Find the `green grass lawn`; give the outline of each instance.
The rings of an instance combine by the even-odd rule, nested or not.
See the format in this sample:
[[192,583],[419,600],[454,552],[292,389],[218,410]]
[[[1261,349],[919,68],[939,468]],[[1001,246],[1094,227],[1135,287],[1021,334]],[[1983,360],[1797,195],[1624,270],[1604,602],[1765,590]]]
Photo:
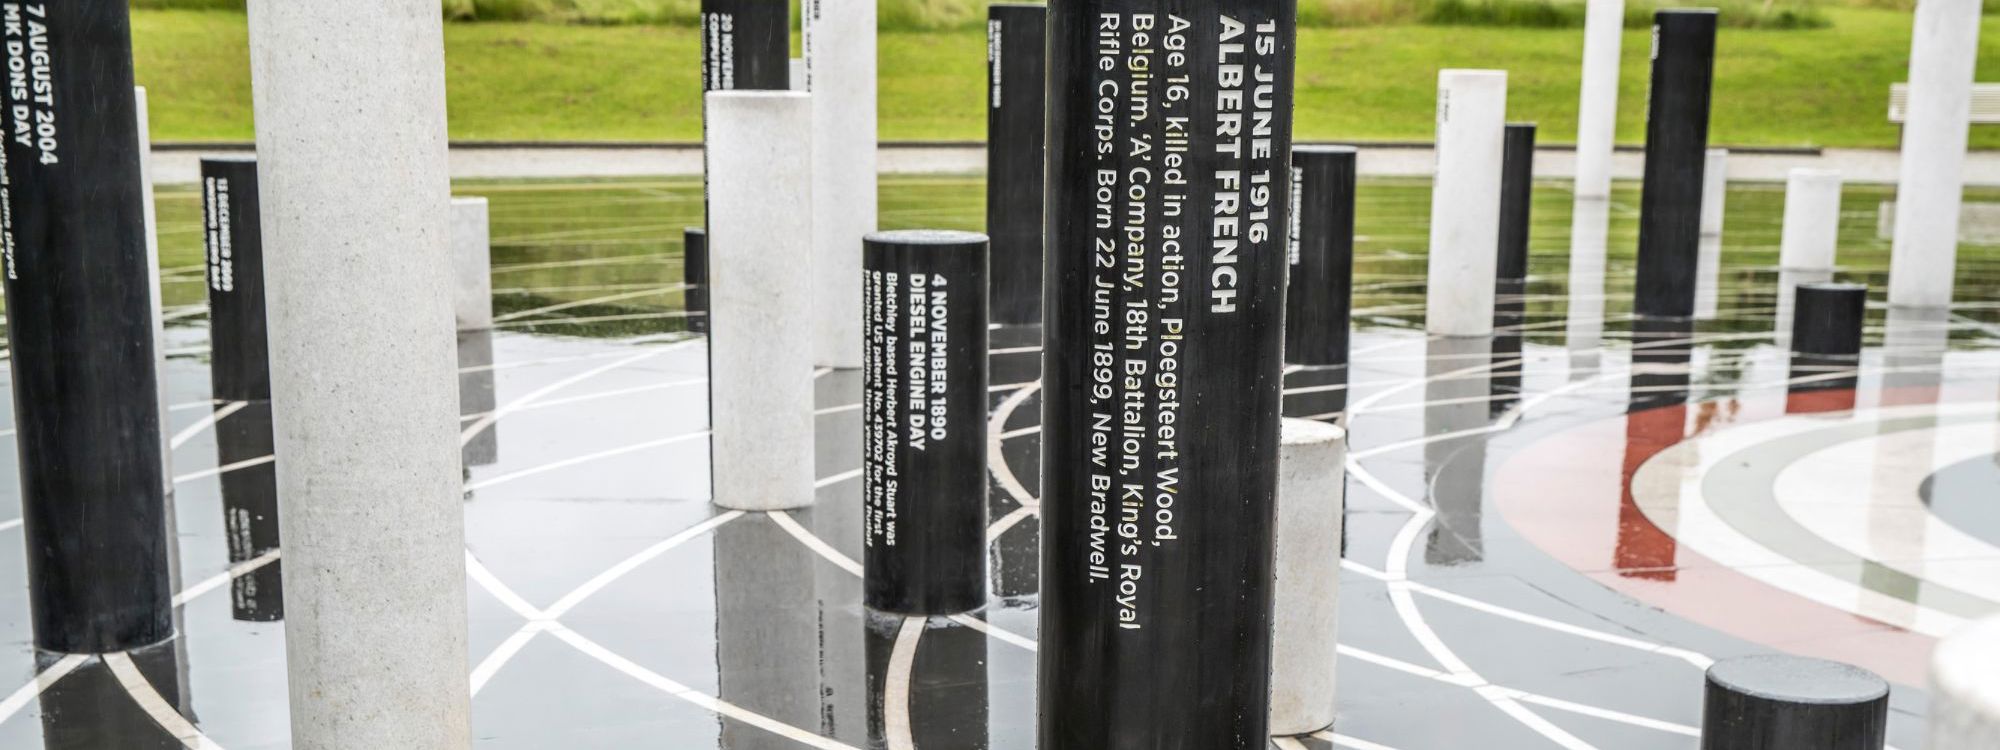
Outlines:
[[[455,139],[540,140],[696,140],[698,135],[697,33],[686,27],[477,23],[446,26],[451,132]],[[1450,67],[1503,67],[1511,70],[1510,119],[1538,121],[1546,143],[1573,141],[1581,30],[1390,25],[1377,27],[1304,29],[1300,34],[1296,122],[1299,138],[1313,140],[1428,140],[1432,133],[1436,69]],[[1817,30],[1722,30],[1720,38],[1712,142],[1731,145],[1895,146],[1898,131],[1885,121],[1888,84],[1905,78],[1911,16],[1898,11],[1830,7],[1831,27]],[[248,140],[253,136],[245,18],[232,12],[135,10],[133,14],[138,80],[151,89],[153,136],[160,141]],[[891,140],[983,139],[984,33],[972,29],[881,34],[881,137]],[[1634,30],[1625,36],[1620,142],[1642,141],[1649,35]],[[2000,23],[1989,19],[1981,33],[1980,80],[2000,80]],[[2000,149],[2000,127],[1974,128],[1973,146]]]

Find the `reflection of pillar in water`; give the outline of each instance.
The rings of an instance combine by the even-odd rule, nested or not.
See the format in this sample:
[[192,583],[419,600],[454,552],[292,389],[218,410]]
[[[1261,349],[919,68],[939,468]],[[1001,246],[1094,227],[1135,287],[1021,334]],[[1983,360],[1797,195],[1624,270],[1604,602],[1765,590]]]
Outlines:
[[1633,364],[1628,405],[1617,535],[1613,564],[1623,577],[1668,581],[1675,580],[1676,545],[1672,538],[1652,526],[1632,496],[1631,479],[1649,458],[1684,439],[1687,416],[1691,322],[1642,318],[1634,323],[1632,356]]
[[[867,622],[865,647],[869,698],[868,702],[869,748],[912,747],[928,750],[984,750],[989,744],[989,711],[987,665],[987,638],[976,630],[944,622],[871,613]],[[892,714],[907,720],[889,721]]]
[[1041,4],[995,3],[989,7],[988,33],[987,162],[986,232],[992,237],[992,320],[1002,326],[1041,323],[1044,210],[1046,37],[1047,9]]
[[[459,392],[461,417],[469,418],[492,413],[497,407],[496,377],[494,367],[493,331],[486,330],[458,332]],[[463,461],[467,467],[492,465],[497,462],[499,421],[488,423],[462,447]]]
[[[1425,561],[1434,565],[1456,565],[1483,560],[1482,514],[1486,445],[1484,435],[1432,441],[1424,445],[1424,465],[1431,504],[1438,513],[1425,548]],[[1483,368],[1493,355],[1491,339],[1484,337],[1448,337],[1432,339],[1428,344],[1424,401],[1424,434],[1431,437],[1479,428],[1488,424],[1488,409],[1484,401],[1490,395],[1490,373]],[[1469,368],[1474,371],[1449,375]]]
[[[151,300],[152,332],[159,391],[160,424],[164,426],[173,424],[166,411],[170,403],[165,376],[167,357],[164,330],[163,290],[158,242],[157,208],[151,174],[151,150],[149,100],[144,86],[134,88],[140,168],[139,178],[142,189],[147,248],[148,286]],[[172,447],[167,441],[161,441],[162,476],[165,480],[165,489],[170,509],[174,492]],[[178,584],[178,541],[170,533],[169,556],[174,577]],[[173,515],[169,511],[168,516],[171,524]]]
[[1348,393],[1349,368],[1345,365],[1325,367],[1303,367],[1284,374],[1283,415],[1287,417],[1323,420],[1335,419],[1345,411]]
[[1519,402],[1525,365],[1522,360],[1524,333],[1522,329],[1526,319],[1525,286],[1524,282],[1502,280],[1496,290],[1496,301],[1491,359],[1492,366],[1490,414],[1497,416]]
[[[1145,0],[1066,0],[1051,5],[1048,206],[1043,432],[1044,524],[1040,644],[1038,745],[1045,748],[1208,750],[1262,748],[1268,741],[1268,673],[1288,216],[1294,4],[1285,0],[1245,0],[1191,5]],[[1099,115],[1101,90],[1132,93],[1114,116]],[[1166,10],[1200,9],[1184,18]]]
[[[279,549],[277,493],[273,435],[261,214],[255,158],[210,158],[201,161],[212,359],[211,376],[213,397],[220,403],[215,427],[219,465],[226,467],[260,461],[220,475],[229,562],[240,563]],[[283,618],[280,562],[273,562],[232,581],[232,615],[243,621],[275,621]]]
[[1567,290],[1566,342],[1570,357],[1571,379],[1593,376],[1600,360],[1605,306],[1605,270],[1608,227],[1608,205],[1607,201],[1578,199],[1573,204],[1572,247]]
[[454,306],[458,330],[486,330],[493,326],[491,267],[491,236],[488,199],[483,197],[453,197],[450,206],[450,243],[455,281]]
[[[185,746],[150,717],[121,682],[122,664],[115,670],[106,656],[95,656],[40,692],[37,699],[40,707],[43,745],[47,750],[92,750],[100,748],[123,750],[178,750]],[[130,667],[137,672],[124,677],[141,679],[173,709],[189,717],[185,670],[172,644],[159,644],[116,654],[108,658],[128,658]],[[36,665],[38,673],[54,665],[63,656],[45,651],[36,651]]]
[[1883,347],[1880,405],[1887,406],[1924,403],[1933,403],[1937,400],[1942,379],[1942,367],[1950,331],[1949,311],[1939,308],[1900,308],[1891,306],[1886,313]]
[[26,4],[28,37],[21,36],[23,4],[8,4],[12,63],[28,64],[27,46],[54,52],[57,64],[37,61],[34,90],[23,83],[0,92],[6,138],[0,181],[10,188],[4,227],[6,322],[13,386],[31,617],[37,647],[75,653],[117,651],[162,641],[174,634],[166,494],[153,311],[128,11],[123,3]]
[[1786,413],[1791,414],[1849,411],[1855,407],[1857,394],[1855,390],[1858,380],[1858,362],[1855,358],[1822,356],[1794,353],[1789,358]]
[[1695,316],[1699,319],[1713,319],[1719,313],[1719,289],[1723,231],[1727,190],[1727,166],[1729,153],[1727,149],[1712,148],[1707,150],[1703,176],[1700,231],[1696,267]]
[[1655,12],[1654,41],[1634,307],[1635,315],[1682,318],[1694,313],[1695,273],[1699,250],[1700,219],[1710,111],[1710,99],[1716,36],[1716,11],[1708,9],[1674,9]]
[[[821,634],[814,594],[815,555],[769,518],[751,516],[715,528],[713,545],[716,653],[720,699],[797,727],[812,729],[820,725],[820,686]],[[725,718],[721,720],[722,747],[747,749],[792,747],[794,743],[750,725]]]

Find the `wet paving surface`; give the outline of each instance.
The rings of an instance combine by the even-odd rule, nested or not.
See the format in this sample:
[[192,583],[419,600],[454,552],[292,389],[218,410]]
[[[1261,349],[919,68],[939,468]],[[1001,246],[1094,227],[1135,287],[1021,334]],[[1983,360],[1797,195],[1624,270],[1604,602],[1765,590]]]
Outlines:
[[[1556,184],[1538,189],[1531,279],[1503,296],[1495,337],[1447,340],[1422,334],[1426,185],[1364,180],[1360,199],[1353,367],[1288,372],[1286,413],[1345,422],[1352,431],[1340,604],[1339,718],[1327,733],[1277,742],[1277,748],[1693,748],[1704,667],[1715,658],[1782,650],[1868,666],[1894,682],[1890,739],[1899,748],[1921,747],[1925,659],[1938,634],[2000,606],[2000,252],[1962,248],[1957,310],[1927,316],[1882,307],[1887,251],[1873,230],[1880,189],[1849,187],[1839,277],[1871,285],[1866,351],[1858,364],[1791,361],[1775,263],[1781,189],[1757,184],[1732,188],[1714,314],[1683,327],[1633,323],[1629,311],[1636,197],[1627,187],[1610,206],[1609,261],[1602,270],[1569,267],[1569,195]],[[860,374],[818,373],[817,505],[790,513],[724,513],[708,503],[705,344],[681,308],[680,230],[700,216],[696,182],[461,184],[492,199],[496,331],[461,336],[461,386],[468,424],[495,417],[466,447],[466,533],[475,737],[480,748],[1032,748],[1037,577],[1037,331],[998,329],[992,343],[991,606],[971,616],[907,620],[860,606]],[[210,399],[194,192],[165,190],[160,199],[169,291],[169,370],[181,636],[148,650],[103,656],[38,655],[31,647],[13,451],[0,451],[0,728],[0,748],[275,748],[289,745],[278,557],[257,545],[252,476],[270,467],[244,438],[266,413]],[[976,178],[885,180],[884,227],[977,228],[982,213]]]

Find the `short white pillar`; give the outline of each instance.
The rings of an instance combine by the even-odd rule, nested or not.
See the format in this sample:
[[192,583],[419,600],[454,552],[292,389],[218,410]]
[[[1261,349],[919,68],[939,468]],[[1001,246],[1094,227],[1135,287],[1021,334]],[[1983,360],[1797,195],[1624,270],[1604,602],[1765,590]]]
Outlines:
[[804,10],[805,51],[812,102],[813,295],[814,364],[851,370],[862,365],[862,238],[877,228],[877,0],[809,0]]
[[1696,271],[1695,317],[1699,319],[1713,319],[1718,313],[1723,221],[1726,198],[1728,153],[1727,149],[1711,148],[1705,154],[1701,211],[1700,238],[1698,244]]
[[1439,75],[1436,147],[1436,172],[1433,188],[1428,264],[1426,329],[1434,335],[1490,336],[1493,326],[1506,101],[1506,72],[1489,70],[1442,70]]
[[1912,307],[1946,307],[1951,302],[1963,184],[1963,162],[1966,156],[1973,80],[1982,10],[1981,0],[1920,0],[1915,11],[1910,59],[1908,101],[1903,132],[1888,298],[1890,305]]
[[[172,430],[167,408],[170,403],[166,370],[168,357],[164,331],[163,291],[158,236],[157,208],[150,171],[151,147],[149,124],[149,101],[145,87],[134,87],[137,118],[138,148],[149,278],[151,296],[152,333],[158,382],[161,430]],[[161,463],[166,492],[170,498],[174,493],[171,442],[163,440],[161,444]],[[177,571],[179,562],[177,553],[169,558],[170,568]],[[177,538],[169,536],[170,549],[177,549]]]
[[1782,227],[1780,269],[1810,271],[1832,271],[1835,265],[1840,215],[1842,180],[1841,172],[1835,170],[1794,168],[1788,174]]
[[1930,750],[1985,750],[2000,746],[2000,617],[1991,617],[1964,627],[1939,643],[1932,656],[1929,737],[1926,747]]
[[451,249],[456,283],[454,296],[457,328],[461,331],[489,330],[493,324],[489,203],[486,197],[454,197],[451,202]]
[[1614,153],[1620,62],[1625,11],[1624,0],[1587,0],[1581,78],[1574,195],[1578,199],[1608,200],[1611,186],[1611,165]]
[[268,294],[268,325],[281,526],[292,747],[309,750],[379,747],[462,749],[470,745],[467,624],[455,334],[451,327],[447,146],[442,20],[435,0],[357,0],[340,3],[250,0],[248,18]]
[[733,509],[761,511],[809,506],[814,500],[813,277],[828,272],[813,265],[812,173],[812,95],[794,92],[720,91],[707,94],[708,211],[710,258],[710,382],[712,425],[712,495],[714,504]]
[[1286,419],[1282,421],[1276,532],[1273,637],[1270,732],[1276,736],[1311,734],[1332,724],[1335,717],[1335,685],[1338,597],[1344,512],[1346,432],[1334,424],[1302,419]]

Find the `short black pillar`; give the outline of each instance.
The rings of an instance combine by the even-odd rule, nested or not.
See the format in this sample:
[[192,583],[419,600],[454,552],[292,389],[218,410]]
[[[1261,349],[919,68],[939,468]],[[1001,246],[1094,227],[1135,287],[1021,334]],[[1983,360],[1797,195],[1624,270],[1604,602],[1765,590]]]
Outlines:
[[709,272],[707,240],[704,228],[689,227],[684,229],[683,294],[687,330],[698,332],[708,332],[709,296],[708,276]]
[[1050,6],[1048,215],[1042,434],[1043,572],[1039,636],[1038,747],[1104,750],[1262,750],[1268,740],[1274,537],[1287,262],[1295,7],[1288,0],[1059,0]]
[[[211,385],[217,415],[216,430],[219,466],[236,467],[220,476],[229,562],[246,562],[279,549],[279,527],[272,420],[271,393],[257,165],[254,158],[206,158],[200,162],[211,333]],[[246,621],[275,621],[283,618],[281,563],[274,561],[232,581],[232,615]]]
[[1684,318],[1694,315],[1702,201],[1716,36],[1717,12],[1707,9],[1677,9],[1656,11],[1638,253],[1634,312],[1640,316]]
[[986,208],[987,232],[991,237],[993,322],[1003,325],[1037,325],[1042,321],[1045,137],[1047,7],[1040,4],[997,3],[989,7],[988,35],[987,198]]
[[759,90],[788,90],[790,86],[790,4],[781,0],[701,0],[702,68],[703,91],[742,89]]
[[1285,342],[1286,363],[1310,366],[1341,366],[1348,365],[1354,243],[1354,215],[1357,185],[1356,148],[1344,146],[1300,146],[1293,148],[1292,179],[1293,184]]
[[7,323],[13,383],[30,605],[36,645],[47,650],[74,653],[123,651],[164,640],[173,634],[168,540],[151,295],[127,8],[124,3],[64,3],[0,5],[11,34],[6,50],[17,84],[0,91],[0,113],[7,134],[0,171]]
[[908,614],[951,614],[981,608],[986,599],[988,315],[987,236],[959,231],[907,230],[869,234],[863,245],[865,311],[863,469],[865,603],[877,610]]
[[1505,126],[1500,214],[1500,230],[1496,276],[1503,281],[1520,281],[1526,278],[1528,270],[1532,189],[1537,126],[1532,123],[1511,123]]
[[1837,662],[1785,655],[1761,655],[1727,659],[1714,663],[1707,672],[1700,748],[1706,750],[1882,750],[1886,743],[1889,683],[1870,671]]
[[1794,353],[1827,357],[1859,357],[1862,345],[1867,289],[1863,284],[1820,282],[1799,284],[1795,289],[1791,349]]

